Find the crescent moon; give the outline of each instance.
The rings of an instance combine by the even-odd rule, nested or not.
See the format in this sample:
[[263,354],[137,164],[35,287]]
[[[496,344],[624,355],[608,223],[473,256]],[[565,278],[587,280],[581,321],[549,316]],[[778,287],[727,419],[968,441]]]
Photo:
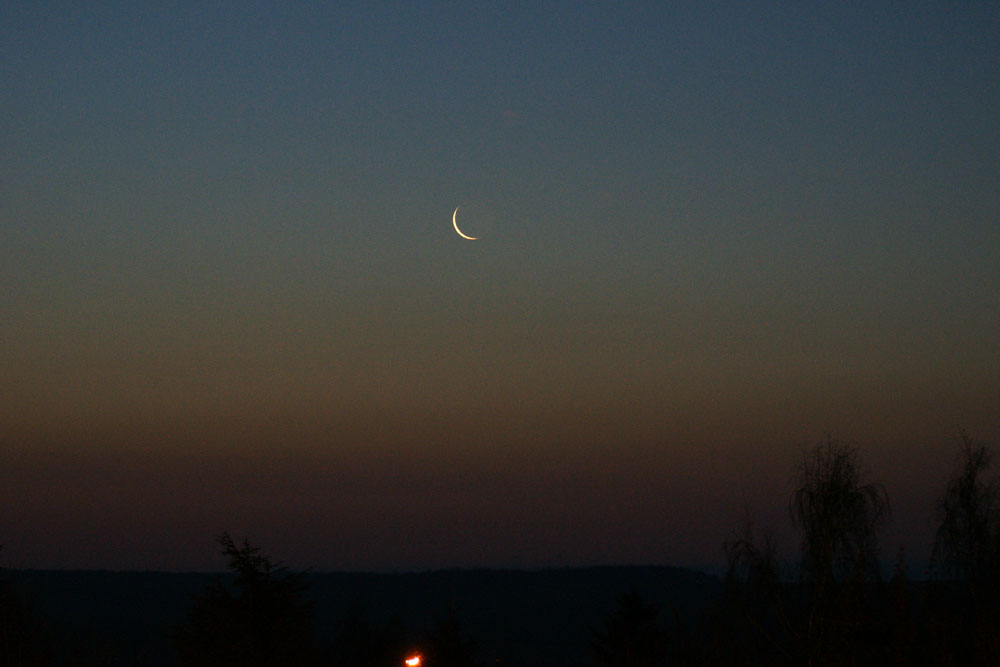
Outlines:
[[463,233],[459,228],[457,224],[457,211],[461,208],[457,206],[453,214],[453,225],[456,232],[463,238],[469,240],[477,240],[478,237],[469,236]]

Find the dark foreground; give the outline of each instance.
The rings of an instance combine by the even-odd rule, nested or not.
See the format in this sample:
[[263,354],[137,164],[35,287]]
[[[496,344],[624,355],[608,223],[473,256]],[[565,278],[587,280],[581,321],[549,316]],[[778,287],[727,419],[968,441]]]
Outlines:
[[[563,665],[588,663],[591,634],[616,607],[622,594],[636,589],[644,600],[661,608],[666,619],[676,613],[693,618],[720,596],[722,585],[718,579],[695,571],[666,567],[606,567],[533,571],[463,570],[400,574],[312,573],[305,575],[305,597],[314,602],[314,630],[319,642],[331,655],[345,627],[361,625],[400,644],[416,646],[443,621],[457,621],[464,637],[474,642],[478,661],[485,665]],[[231,576],[194,573],[56,571],[5,571],[4,578],[28,601],[43,624],[42,633],[51,639],[56,664],[145,665],[176,665],[172,631],[186,622],[194,597],[216,581]]]
[[[461,570],[401,574],[315,573],[292,575],[300,586],[289,600],[301,601],[310,651],[291,661],[240,655],[235,644],[223,645],[223,656],[183,655],[178,631],[198,626],[208,630],[209,645],[230,629],[210,617],[222,608],[221,618],[240,613],[236,607],[213,607],[211,592],[239,590],[241,584],[233,574],[9,570],[2,573],[3,606],[0,610],[0,665],[198,665],[295,664],[374,667],[399,666],[414,649],[425,653],[424,667],[632,665],[843,665],[998,664],[995,604],[974,598],[965,583],[912,582],[899,575],[881,583],[840,585],[835,604],[817,603],[804,585],[770,582],[753,576],[725,581],[695,571],[668,567],[603,567],[533,571]],[[195,608],[212,613],[195,622]],[[286,628],[292,635],[303,627]]]

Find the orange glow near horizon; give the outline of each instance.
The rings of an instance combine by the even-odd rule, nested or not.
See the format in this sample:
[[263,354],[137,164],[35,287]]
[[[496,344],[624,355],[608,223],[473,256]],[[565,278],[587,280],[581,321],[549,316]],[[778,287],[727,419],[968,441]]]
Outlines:
[[421,656],[418,654],[405,660],[405,664],[411,667],[418,667],[421,663]]

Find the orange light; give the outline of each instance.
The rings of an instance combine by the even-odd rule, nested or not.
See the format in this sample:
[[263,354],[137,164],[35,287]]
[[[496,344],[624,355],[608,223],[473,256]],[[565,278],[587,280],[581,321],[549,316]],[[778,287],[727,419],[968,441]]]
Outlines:
[[418,654],[414,656],[406,659],[404,663],[410,667],[418,667],[421,663],[421,658]]

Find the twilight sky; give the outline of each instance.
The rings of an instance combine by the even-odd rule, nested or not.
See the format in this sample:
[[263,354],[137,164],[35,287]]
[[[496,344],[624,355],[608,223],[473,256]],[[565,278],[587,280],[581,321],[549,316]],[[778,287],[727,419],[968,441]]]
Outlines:
[[[858,447],[871,477],[886,484],[895,514],[881,545],[925,561],[934,527],[934,503],[954,463],[960,428],[981,442],[1000,443],[1000,9],[996,2],[862,3],[333,3],[323,10],[306,3],[75,3],[14,1],[0,7],[0,536],[6,567],[221,568],[213,537],[226,529],[294,566],[360,569],[649,563],[705,565],[721,561],[721,544],[748,511],[787,542],[789,476],[805,448],[830,436]],[[459,221],[476,242],[455,235],[451,215],[460,204]]]

